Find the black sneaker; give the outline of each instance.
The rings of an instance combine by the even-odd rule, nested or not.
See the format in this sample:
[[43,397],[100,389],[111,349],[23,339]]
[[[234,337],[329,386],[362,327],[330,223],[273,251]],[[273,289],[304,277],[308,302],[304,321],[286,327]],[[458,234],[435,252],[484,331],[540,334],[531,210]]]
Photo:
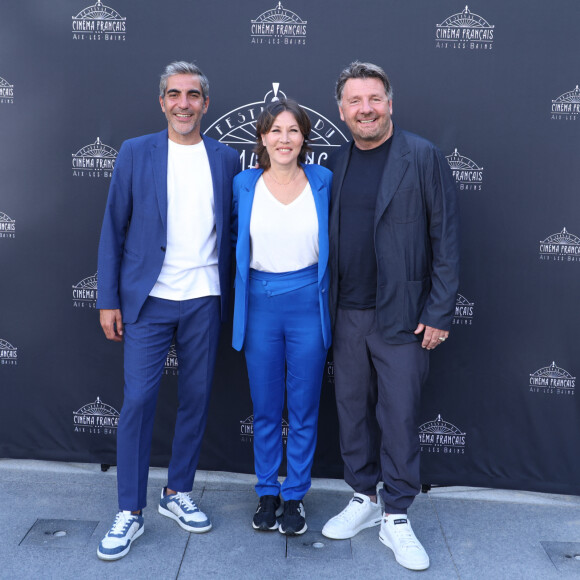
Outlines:
[[277,517],[281,515],[283,511],[281,504],[280,496],[266,495],[260,497],[259,503],[253,518],[252,525],[254,529],[263,531],[274,530],[278,529],[278,524]]
[[299,535],[304,533],[307,529],[305,518],[305,510],[301,500],[287,500],[284,504],[284,513],[279,528],[280,533],[288,535]]

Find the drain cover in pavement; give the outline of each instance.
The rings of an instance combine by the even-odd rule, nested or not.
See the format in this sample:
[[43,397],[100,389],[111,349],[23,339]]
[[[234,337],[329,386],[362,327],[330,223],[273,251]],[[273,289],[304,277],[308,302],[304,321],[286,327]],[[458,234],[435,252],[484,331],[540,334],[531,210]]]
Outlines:
[[293,537],[287,537],[287,558],[305,558],[323,560],[348,559],[352,559],[351,544],[350,540],[331,540],[325,537],[320,532],[308,531],[302,535]]
[[69,520],[38,519],[28,532],[20,543],[20,545],[27,546],[38,546],[52,548],[71,548],[82,547],[87,544],[99,522],[95,521]]
[[541,542],[541,544],[556,568],[562,572],[570,572],[575,571],[580,573],[580,543],[576,542]]

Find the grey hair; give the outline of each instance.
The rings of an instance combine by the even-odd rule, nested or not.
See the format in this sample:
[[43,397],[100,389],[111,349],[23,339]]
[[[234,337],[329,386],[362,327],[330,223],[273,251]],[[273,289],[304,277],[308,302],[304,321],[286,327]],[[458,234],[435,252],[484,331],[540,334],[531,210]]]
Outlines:
[[201,85],[202,95],[204,101],[209,97],[209,81],[203,72],[195,64],[184,61],[175,61],[166,66],[165,70],[161,76],[159,85],[160,97],[164,97],[167,86],[167,81],[170,76],[181,74],[188,74],[198,76]]
[[390,82],[384,70],[379,66],[371,63],[365,62],[354,61],[340,73],[339,77],[336,84],[336,100],[339,106],[341,105],[344,87],[348,79],[358,79],[377,78],[383,83],[386,95],[388,100],[392,100],[393,96],[393,90]]

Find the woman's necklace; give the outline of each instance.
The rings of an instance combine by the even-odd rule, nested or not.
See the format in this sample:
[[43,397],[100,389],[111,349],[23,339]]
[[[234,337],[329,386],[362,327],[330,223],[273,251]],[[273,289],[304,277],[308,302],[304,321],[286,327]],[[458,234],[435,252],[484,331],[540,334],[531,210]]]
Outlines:
[[298,169],[295,174],[290,181],[286,183],[282,183],[277,180],[274,176],[271,170],[267,174],[271,177],[274,182],[282,186],[286,186],[291,184],[297,178],[301,171],[302,170]]

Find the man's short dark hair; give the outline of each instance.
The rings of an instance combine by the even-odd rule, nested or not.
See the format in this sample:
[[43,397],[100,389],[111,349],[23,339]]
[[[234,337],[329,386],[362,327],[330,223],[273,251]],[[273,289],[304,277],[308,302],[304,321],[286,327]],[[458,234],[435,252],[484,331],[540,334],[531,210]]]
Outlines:
[[307,142],[311,129],[311,122],[307,113],[297,102],[291,99],[281,99],[267,105],[258,117],[256,124],[256,138],[257,144],[255,149],[258,159],[258,163],[261,168],[266,169],[270,168],[270,159],[266,148],[262,142],[262,135],[267,134],[271,129],[277,116],[284,111],[290,112],[295,118],[304,139],[298,158],[298,163],[305,163],[307,152],[311,150]]
[[341,105],[343,92],[345,84],[349,79],[358,79],[377,78],[383,83],[386,95],[388,100],[392,100],[393,96],[393,92],[391,84],[384,70],[379,66],[371,63],[365,62],[354,61],[347,67],[340,74],[336,84],[336,100],[339,106]]
[[165,70],[161,76],[159,85],[160,97],[164,98],[167,85],[167,81],[170,76],[181,74],[188,74],[198,76],[200,81],[203,101],[205,102],[209,95],[209,81],[201,69],[192,63],[184,61],[175,61],[166,66]]

